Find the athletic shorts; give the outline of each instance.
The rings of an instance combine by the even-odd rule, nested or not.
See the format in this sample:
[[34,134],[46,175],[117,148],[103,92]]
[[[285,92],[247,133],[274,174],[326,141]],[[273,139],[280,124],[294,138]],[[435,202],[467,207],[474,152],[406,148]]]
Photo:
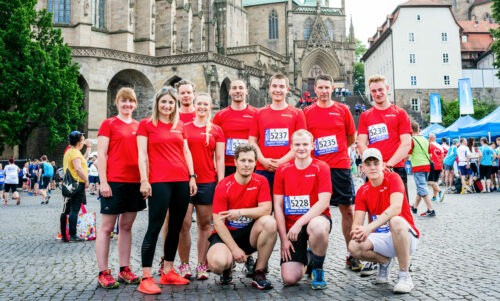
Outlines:
[[190,198],[190,203],[194,204],[195,205],[212,205],[216,185],[216,181],[211,183],[201,183],[196,185],[198,189],[196,194]]
[[443,170],[448,171],[453,171],[454,169],[453,165],[443,164]]
[[477,176],[479,171],[478,166],[476,163],[470,163],[470,168],[472,172],[473,177],[474,176]]
[[464,164],[464,166],[458,166],[459,171],[462,176],[472,175],[472,171],[471,168],[467,168]]
[[498,173],[499,169],[499,167],[497,166],[492,166],[491,173],[494,174]]
[[[381,255],[386,257],[391,258],[397,257],[393,239],[392,238],[392,234],[390,231],[386,233],[372,233],[367,237],[372,243],[374,247],[374,252]],[[417,248],[419,240],[413,230],[409,229],[408,234],[410,238],[410,256],[413,255]]]
[[330,201],[330,205],[335,206],[344,205],[348,206],[354,204],[354,185],[352,177],[352,173],[350,169],[341,169],[331,168],[330,170],[332,185],[332,196]]
[[101,199],[101,214],[115,215],[128,212],[137,212],[142,210],[146,208],[146,202],[141,193],[140,192],[140,183],[132,183],[112,182],[108,182],[112,192],[112,196],[107,198],[103,197]]
[[34,189],[34,187],[36,183],[37,182],[36,177],[30,177],[30,185],[31,189]]
[[[250,245],[250,234],[254,224],[253,222],[244,228],[235,230],[231,230],[229,231],[233,239],[236,243],[240,249],[244,251],[247,256],[258,250]],[[218,243],[224,243],[224,242],[217,233],[213,233],[208,239],[210,243],[209,248]]]
[[485,179],[487,180],[491,178],[492,170],[492,166],[486,165],[480,165],[480,179]]
[[89,183],[92,184],[100,184],[100,181],[99,176],[90,176],[89,174]]
[[28,182],[28,179],[27,178],[23,178],[22,181],[24,183]]
[[428,181],[431,182],[438,182],[439,178],[440,180],[441,170],[431,170],[428,177]]
[[18,184],[14,184],[4,183],[4,191],[5,193],[9,193],[10,190],[13,193],[17,191]]
[[51,178],[52,177],[47,177],[43,176],[40,181],[39,184],[39,189],[44,190],[42,189],[47,189],[48,185],[50,184]]
[[3,191],[4,189],[4,183],[1,183],[0,186],[0,191]]
[[[293,242],[292,243],[295,253],[290,251],[292,257],[290,261],[285,261],[288,262],[299,262],[307,266],[308,261],[307,257],[308,241],[309,237],[307,232],[307,228],[308,224],[305,224],[302,228],[298,235],[297,241]],[[332,219],[324,215],[320,215],[329,221],[330,227],[330,233],[332,228]],[[286,263],[285,262],[282,258],[280,264]]]

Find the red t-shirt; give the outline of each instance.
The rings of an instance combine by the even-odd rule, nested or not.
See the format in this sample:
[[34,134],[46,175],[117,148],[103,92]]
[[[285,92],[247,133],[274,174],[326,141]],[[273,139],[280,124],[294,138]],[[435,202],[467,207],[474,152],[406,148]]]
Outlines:
[[319,159],[326,162],[330,168],[337,168],[350,169],[350,159],[348,154],[347,135],[354,135],[356,130],[353,118],[347,106],[334,101],[332,106],[325,108],[319,107],[317,103],[307,107],[304,111],[308,130],[313,134],[314,140],[314,156]]
[[[274,195],[284,195],[283,206],[283,210],[285,215],[286,229],[289,230],[301,216],[307,213],[312,206],[318,202],[318,194],[325,192],[332,193],[332,186],[329,166],[324,162],[314,158],[310,165],[304,169],[298,169],[293,161],[288,162],[278,167],[275,176],[273,192]],[[322,214],[326,216],[330,217],[330,210],[328,207]]]
[[[358,134],[364,134],[368,135],[369,147],[373,147],[379,149],[383,157],[384,162],[386,162],[394,155],[400,144],[400,135],[412,133],[410,120],[406,111],[394,105],[392,105],[384,110],[379,110],[373,107],[361,114],[358,127]],[[402,161],[394,165],[394,167],[404,167],[405,160]]]
[[[359,188],[356,194],[355,203],[355,210],[368,212],[370,220],[374,220],[384,212],[390,205],[390,195],[397,192],[401,193],[403,197],[401,213],[399,215],[407,221],[417,237],[421,237],[418,230],[415,226],[406,195],[404,185],[399,175],[393,172],[386,172],[384,174],[384,179],[381,185],[374,188],[369,181]],[[378,228],[375,232],[389,232],[390,230],[388,223]]]
[[[257,138],[259,147],[264,157],[275,159],[279,159],[285,155],[290,151],[291,137],[294,132],[299,129],[305,129],[306,127],[305,117],[302,111],[289,105],[285,109],[279,110],[274,110],[268,105],[258,111],[252,127],[250,129],[249,135]],[[258,161],[257,166],[257,170],[264,170],[264,168]]]
[[150,118],[141,120],[137,132],[137,136],[143,136],[148,138],[147,146],[149,167],[149,182],[152,183],[189,181],[189,174],[186,161],[184,155],[184,148],[183,144],[184,140],[188,138],[185,132],[183,122],[179,121],[176,128],[172,129],[172,124],[159,121],[155,127]]
[[[214,196],[212,212],[216,214],[232,209],[257,208],[259,203],[267,202],[271,202],[271,197],[269,185],[266,178],[258,174],[253,173],[248,184],[242,185],[237,182],[233,174],[224,178],[216,187]],[[235,230],[243,228],[249,225],[253,220],[250,218],[244,216],[239,219],[234,221],[230,221],[226,220],[226,225],[229,230]]]
[[445,157],[444,153],[444,149],[438,144],[435,142],[431,142],[430,145],[431,160],[434,164],[434,170],[439,171],[441,171],[443,166],[443,158]]
[[98,136],[103,136],[109,138],[109,142],[107,156],[107,174],[106,174],[108,182],[115,182],[136,183],[140,182],[140,175],[138,165],[138,153],[136,132],[138,127],[138,123],[135,119],[130,123],[126,123],[117,117],[115,116],[103,121],[98,132]]
[[196,115],[195,111],[187,113],[185,113],[179,112],[179,119],[185,124],[189,122],[191,122],[195,119]]
[[220,111],[214,116],[213,123],[221,127],[223,131],[226,140],[225,161],[225,166],[235,166],[234,159],[234,151],[237,145],[244,143],[248,143],[249,130],[253,123],[255,117],[257,113],[257,109],[249,105],[245,109],[239,111],[233,110],[230,106]]
[[216,144],[220,142],[224,143],[224,136],[222,130],[219,126],[212,124],[209,134],[209,141],[207,146],[206,137],[206,126],[198,127],[192,122],[185,124],[184,129],[188,137],[188,145],[193,158],[194,171],[197,176],[196,183],[207,183],[216,182],[217,180],[216,168],[214,162],[214,156]]

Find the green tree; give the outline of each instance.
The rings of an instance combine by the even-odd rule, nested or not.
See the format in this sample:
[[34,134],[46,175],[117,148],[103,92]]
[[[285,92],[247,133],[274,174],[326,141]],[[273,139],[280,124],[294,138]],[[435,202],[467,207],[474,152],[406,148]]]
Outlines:
[[63,42],[60,29],[54,29],[52,25],[52,15],[45,10],[35,11],[36,0],[0,0],[0,67],[0,135],[1,139],[0,150],[2,152],[5,144],[12,146],[19,145],[20,157],[26,156],[26,142],[35,128],[42,128],[48,131],[48,144],[50,149],[65,140],[69,132],[82,124],[86,116],[86,112],[82,108],[83,94],[78,84],[79,68],[71,59],[71,49]]
[[[491,49],[492,51],[495,55],[495,59],[494,66],[498,69],[500,69],[500,28],[496,28],[498,29],[493,29],[490,31],[493,37],[494,42],[492,44]],[[494,20],[498,23],[500,22],[500,0],[493,0],[492,11]],[[500,71],[498,71],[496,75],[500,78]]]
[[360,40],[356,39],[355,55],[355,59],[353,75],[353,92],[357,95],[359,90],[359,93],[364,94],[365,92],[365,83],[364,68],[364,64],[360,60],[367,50],[366,47]]
[[[450,126],[453,123],[460,117],[459,110],[459,100],[447,101],[443,101],[441,98],[442,104],[442,113],[443,111],[442,125],[446,127]],[[471,116],[478,120],[479,120],[486,116],[495,110],[497,106],[493,101],[480,101],[476,99],[473,99],[474,107],[474,114]]]

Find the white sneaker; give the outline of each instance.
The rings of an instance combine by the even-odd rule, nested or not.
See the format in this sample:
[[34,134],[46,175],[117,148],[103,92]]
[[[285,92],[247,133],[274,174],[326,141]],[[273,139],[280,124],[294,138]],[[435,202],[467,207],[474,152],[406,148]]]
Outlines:
[[393,260],[392,262],[392,258],[389,258],[389,261],[385,264],[379,263],[379,266],[377,275],[375,283],[380,284],[389,283],[390,279],[390,274],[392,266]]
[[396,285],[394,286],[393,291],[395,293],[409,293],[414,287],[411,276],[409,272],[400,271],[398,275],[398,280]]

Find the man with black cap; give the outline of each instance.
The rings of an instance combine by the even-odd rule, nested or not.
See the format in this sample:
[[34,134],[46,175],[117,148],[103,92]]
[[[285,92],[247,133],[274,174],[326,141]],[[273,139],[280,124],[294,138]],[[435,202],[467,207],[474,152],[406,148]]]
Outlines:
[[[362,169],[368,180],[357,192],[355,202],[355,212],[349,249],[353,256],[362,260],[379,263],[379,268],[376,283],[388,283],[394,256],[398,258],[399,267],[398,280],[393,290],[396,293],[409,293],[414,287],[409,271],[410,256],[414,253],[418,244],[419,232],[414,223],[401,178],[397,174],[386,169],[381,152],[374,148],[368,148],[362,154]],[[368,212],[370,222],[364,226],[365,216]]]

